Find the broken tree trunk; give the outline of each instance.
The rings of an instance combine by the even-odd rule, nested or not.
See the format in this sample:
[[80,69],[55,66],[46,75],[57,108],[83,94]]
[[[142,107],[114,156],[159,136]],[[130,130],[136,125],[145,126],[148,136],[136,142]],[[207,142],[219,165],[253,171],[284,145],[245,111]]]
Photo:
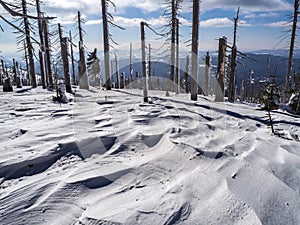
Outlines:
[[210,56],[208,51],[206,55],[205,66],[204,82],[204,94],[207,96],[209,93],[209,85],[210,69]]
[[62,37],[62,31],[61,26],[62,25],[58,24],[59,34],[61,49],[61,55],[63,66],[64,76],[65,78],[66,92],[71,93],[72,93],[72,90],[70,80],[69,66],[68,55],[68,42],[69,42],[67,37]]
[[68,55],[68,44],[69,42],[68,37],[64,37],[62,38],[61,51],[62,58],[64,70],[65,81],[66,89],[67,94],[68,93],[72,93],[72,90],[70,78],[69,64]]
[[142,59],[142,63],[143,81],[143,90],[144,102],[148,102],[148,94],[147,79],[146,66],[146,62],[145,41],[145,31],[144,26],[145,28],[145,24],[143,21],[140,23],[141,29],[141,41]]
[[216,98],[215,96],[215,101],[222,102],[224,101],[224,82],[225,72],[226,54],[226,41],[227,43],[226,37],[222,37],[224,38],[219,38],[218,60],[217,74],[217,78],[218,84],[216,88],[215,92]]

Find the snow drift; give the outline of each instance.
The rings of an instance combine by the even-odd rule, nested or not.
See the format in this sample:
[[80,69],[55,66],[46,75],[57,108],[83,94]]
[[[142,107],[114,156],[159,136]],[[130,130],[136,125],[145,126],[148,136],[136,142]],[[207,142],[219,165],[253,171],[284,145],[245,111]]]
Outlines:
[[202,97],[196,102],[189,101],[189,96],[185,94],[165,96],[165,92],[149,91],[150,103],[143,103],[140,90],[104,91],[93,89],[89,91],[78,90],[71,103],[65,104],[52,103],[53,93],[38,88],[25,90],[21,92],[1,93],[0,134],[0,224],[208,224],[300,224],[300,118],[281,110],[272,112],[276,135],[271,134],[266,113],[250,105],[234,103],[214,103],[210,98]]

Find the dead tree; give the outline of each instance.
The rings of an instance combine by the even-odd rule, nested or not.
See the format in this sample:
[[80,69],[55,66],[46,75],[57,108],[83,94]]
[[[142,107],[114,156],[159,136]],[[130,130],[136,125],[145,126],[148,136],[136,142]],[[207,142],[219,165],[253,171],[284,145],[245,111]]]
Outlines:
[[0,85],[4,84],[3,83],[3,79],[5,76],[5,72],[4,67],[5,69],[4,64],[4,63],[2,59],[1,60],[1,65],[2,63],[1,67],[2,65],[1,70],[2,68],[0,75]]
[[193,17],[192,22],[193,20],[192,29],[192,71],[191,76],[192,74],[191,85],[191,100],[195,101],[197,100],[198,88],[198,50],[199,30],[199,19],[200,1],[198,0],[193,0]]
[[142,64],[143,82],[143,90],[144,102],[148,102],[148,89],[147,82],[146,65],[146,53],[145,48],[146,50],[145,41],[145,23],[143,21],[140,23],[141,31],[141,41],[142,59]]
[[176,61],[175,78],[175,82],[176,88],[175,86],[176,94],[179,94],[179,80],[180,76],[179,71],[179,20],[180,19],[176,18]]
[[164,4],[166,5],[166,9],[163,14],[163,16],[167,19],[168,23],[169,24],[165,25],[163,31],[168,38],[167,37],[166,43],[170,43],[170,74],[171,88],[172,90],[176,87],[174,87],[175,83],[174,84],[175,78],[175,69],[176,61],[175,63],[176,57],[176,45],[176,19],[178,19],[180,12],[182,0],[165,0]]
[[[39,58],[40,70],[41,74],[42,84],[43,88],[46,88],[45,76],[44,59],[45,46],[44,41],[44,34],[43,29],[42,20],[38,20],[38,29],[40,41]],[[42,15],[40,7],[40,1],[38,0],[36,0],[36,4],[37,16],[41,18],[42,18],[43,15]]]
[[61,55],[63,66],[64,76],[65,78],[66,92],[71,93],[72,93],[72,91],[70,79],[69,67],[68,52],[68,41],[69,43],[68,37],[63,37],[62,34],[62,30],[60,24],[58,24],[59,34],[61,49]]
[[188,83],[189,77],[189,54],[186,58],[185,74],[184,76],[185,86],[185,92],[188,93],[189,93],[189,84],[188,86],[189,81]]
[[231,50],[230,70],[229,78],[228,95],[228,100],[232,102],[234,102],[235,98],[235,79],[236,65],[237,49],[236,42],[237,28],[239,17],[239,9],[238,7],[237,15],[234,19],[234,29],[233,44]]
[[31,84],[33,87],[37,87],[36,77],[35,70],[33,54],[33,47],[31,42],[30,33],[30,26],[28,18],[26,15],[27,15],[27,7],[26,0],[22,0],[22,7],[24,18],[23,17],[25,31],[26,35],[26,44],[28,57],[29,63],[29,69],[31,80]]
[[105,76],[106,82],[105,82],[107,91],[108,90],[111,90],[110,69],[109,64],[110,61],[109,56],[109,38],[108,23],[107,14],[108,16],[107,7],[108,9],[107,1],[105,0],[101,0],[102,4],[102,14],[103,32],[104,51],[104,60],[105,72]]
[[116,88],[120,89],[119,73],[118,62],[117,55],[115,51],[115,65],[116,75],[116,79],[117,85],[116,83]]
[[76,85],[77,84],[76,79],[75,68],[75,64],[74,53],[73,46],[76,47],[72,41],[72,34],[70,30],[69,34],[70,48],[71,57],[71,61],[72,75],[73,85]]
[[151,45],[149,42],[148,49],[148,70],[149,84],[149,89],[152,89],[152,83],[151,74],[152,76],[151,71],[151,48],[152,50]]
[[205,66],[204,82],[204,94],[207,96],[209,93],[209,85],[210,69],[210,57],[209,52],[206,53]]
[[79,39],[79,60],[78,64],[79,82],[79,88],[89,90],[88,77],[87,72],[87,68],[85,58],[85,51],[83,41],[83,30],[81,24],[82,22],[80,13],[78,10],[78,21]]
[[295,0],[294,4],[294,8],[293,21],[290,45],[288,61],[287,70],[285,81],[285,87],[283,99],[283,102],[286,103],[288,99],[288,94],[290,87],[290,83],[289,81],[291,74],[292,65],[294,48],[296,35],[297,26],[299,11],[299,0]]
[[41,81],[43,89],[47,88],[46,87],[46,78],[45,73],[44,60],[43,53],[41,49],[39,51],[39,59],[40,65],[41,77]]
[[49,31],[49,23],[47,19],[43,19],[45,20],[42,20],[43,32],[45,48],[44,61],[45,59],[45,72],[47,76],[47,78],[48,86],[52,87],[54,86],[52,69],[51,54],[51,47]]
[[130,87],[133,87],[131,86],[132,84],[131,83],[133,79],[132,78],[133,69],[132,68],[132,44],[130,41],[130,77],[129,75],[130,82],[129,80],[130,84]]
[[112,39],[112,35],[109,32],[109,26],[117,27],[118,28],[123,30],[126,29],[114,23],[114,21],[113,17],[108,11],[108,6],[109,2],[113,7],[116,7],[114,3],[110,0],[101,0],[102,10],[102,17],[103,31],[103,35],[104,55],[104,62],[105,70],[106,88],[107,90],[111,90],[110,70],[109,65],[110,60],[109,51],[110,46],[109,41],[109,40],[113,42],[114,44],[118,44]]
[[215,96],[215,101],[223,102],[224,100],[224,82],[225,72],[226,54],[226,44],[227,40],[226,37],[222,37],[224,38],[219,38],[218,60],[217,73],[217,78],[218,84],[215,91],[216,97]]
[[14,82],[13,80],[14,85],[17,85],[17,73],[16,62],[14,58],[13,59],[13,78]]

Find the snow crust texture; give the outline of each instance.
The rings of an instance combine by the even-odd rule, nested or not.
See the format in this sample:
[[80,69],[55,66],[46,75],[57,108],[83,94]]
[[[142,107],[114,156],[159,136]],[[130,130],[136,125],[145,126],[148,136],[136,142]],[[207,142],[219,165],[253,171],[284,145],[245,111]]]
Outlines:
[[161,91],[149,91],[150,103],[144,103],[141,90],[102,91],[93,88],[89,91],[78,90],[70,103],[60,104],[52,101],[52,92],[40,88],[32,89],[24,89],[10,93],[0,93],[0,220],[0,224],[53,224],[58,225],[77,224],[103,224],[107,225],[122,224],[170,224],[223,224],[280,224],[291,225],[300,224],[300,118],[281,110],[272,111],[276,135],[271,134],[266,113],[260,110],[256,106],[238,103],[215,103],[208,97],[199,96],[198,102],[191,102],[186,94],[175,95],[171,91],[169,98]]

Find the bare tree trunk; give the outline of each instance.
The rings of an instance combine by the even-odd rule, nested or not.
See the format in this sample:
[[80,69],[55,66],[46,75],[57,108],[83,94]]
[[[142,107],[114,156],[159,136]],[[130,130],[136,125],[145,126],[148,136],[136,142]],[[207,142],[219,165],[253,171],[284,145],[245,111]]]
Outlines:
[[142,58],[142,63],[143,81],[143,90],[144,102],[148,102],[148,92],[147,81],[146,66],[146,62],[145,41],[145,31],[144,29],[145,23],[143,22],[140,23],[141,29],[141,40]]
[[176,88],[175,86],[176,94],[179,94],[179,77],[180,79],[179,70],[179,20],[180,19],[176,18],[176,68],[175,73],[176,71],[175,76],[176,74],[175,78],[175,82]]
[[185,74],[184,76],[185,84],[185,89],[186,93],[189,93],[189,87],[188,83],[189,77],[189,54],[186,58]]
[[204,83],[204,94],[207,96],[209,93],[209,85],[210,69],[210,57],[209,52],[207,52],[206,57],[205,64],[205,68]]
[[149,53],[148,58],[149,58],[148,61],[148,72],[149,82],[148,80],[149,86],[150,91],[152,88],[152,81],[151,74],[152,76],[151,71],[151,45],[149,42],[149,50],[148,48]]
[[71,46],[70,44],[71,57],[71,61],[72,75],[73,85],[76,85],[77,84],[76,79],[75,70],[74,53],[73,48],[72,35],[70,30],[69,35],[70,42]]
[[17,73],[16,62],[14,58],[13,59],[13,74],[14,80],[13,84],[17,86]]
[[119,73],[118,66],[117,56],[115,52],[115,64],[116,76],[117,88],[120,89]]
[[68,55],[69,55],[68,50],[68,41],[69,43],[68,37],[64,37],[62,40],[62,47],[61,52],[62,50],[62,56],[64,67],[65,82],[66,88],[66,92],[71,93],[72,93],[71,81],[70,80],[69,64]]
[[88,78],[87,71],[86,63],[85,58],[85,51],[83,41],[83,37],[81,23],[81,16],[79,10],[78,12],[78,20],[79,38],[79,61],[78,65],[79,69],[79,88],[89,90]]
[[3,79],[5,76],[5,71],[4,62],[1,58],[1,62],[2,70],[0,76],[0,85],[4,84],[3,83]]
[[223,102],[224,100],[224,82],[225,72],[226,54],[226,43],[227,41],[225,37],[221,38],[219,38],[219,44],[218,57],[218,61],[217,76],[218,86],[215,91],[216,96],[215,101]]
[[[39,59],[40,68],[42,84],[43,88],[46,88],[45,76],[44,59],[45,46],[44,41],[44,34],[43,29],[42,20],[38,20],[38,26],[40,41]],[[36,0],[36,4],[37,16],[41,18],[43,16],[41,12],[40,5],[40,1],[38,0]]]
[[111,90],[110,72],[109,63],[110,62],[109,55],[109,34],[108,29],[107,10],[107,4],[106,0],[101,0],[102,4],[102,14],[103,32],[104,51],[104,58],[105,70],[106,88],[107,90]]
[[29,70],[28,55],[26,46],[26,42],[24,40],[24,47],[25,57],[26,69],[27,75],[26,73],[26,78],[27,82],[26,85],[30,85],[31,83],[31,81],[29,71]]
[[45,68],[44,66],[43,53],[40,49],[39,52],[39,59],[40,63],[41,77],[42,86],[45,90],[46,86],[45,72],[44,68]]
[[297,25],[298,16],[299,12],[298,13],[299,7],[299,0],[295,0],[294,5],[294,14],[293,19],[292,32],[291,37],[289,54],[287,70],[285,83],[285,87],[283,99],[283,102],[286,103],[288,99],[288,92],[290,87],[290,83],[289,81],[291,73],[293,57],[293,53],[294,49],[296,35]]
[[62,37],[62,30],[60,24],[58,24],[59,33],[61,48],[61,54],[63,65],[65,81],[66,88],[66,92],[71,93],[72,93],[72,90],[70,80],[69,66],[68,55],[68,38],[66,37]]
[[239,16],[239,7],[238,9],[236,18],[234,18],[234,35],[233,44],[231,52],[230,72],[229,79],[228,96],[228,100],[232,102],[234,102],[235,98],[235,81],[236,63],[237,51],[236,42],[237,28]]
[[[28,53],[29,63],[30,70],[29,70],[31,78],[31,83],[33,87],[37,87],[36,77],[35,70],[33,54],[33,49],[32,44],[30,38],[30,27],[28,19],[25,15],[24,18],[24,25],[26,36],[26,45]],[[22,4],[23,14],[26,15],[27,15],[27,11],[26,0],[22,0]]]
[[198,50],[199,30],[199,19],[200,1],[198,0],[193,0],[193,17],[192,36],[192,70],[191,89],[191,100],[195,101],[197,100],[198,88]]
[[[113,61],[115,60],[111,59],[110,66],[110,70],[113,75],[113,69],[114,71],[113,65]],[[113,86],[111,87],[115,88],[117,87]]]
[[54,86],[52,70],[51,53],[51,49],[49,34],[48,22],[47,20],[43,20],[42,22],[44,35],[45,51],[45,66],[47,77],[48,84],[51,88],[52,87]]
[[171,88],[173,91],[174,87],[174,78],[175,60],[175,48],[176,30],[176,8],[175,1],[177,0],[172,0],[171,5],[171,51],[170,68],[170,72]]
[[130,72],[129,70],[130,76],[129,75],[130,79],[130,82],[129,80],[130,84],[130,88],[132,88],[132,83],[131,85],[132,81],[132,75],[133,71],[132,66],[132,44],[130,41]]

